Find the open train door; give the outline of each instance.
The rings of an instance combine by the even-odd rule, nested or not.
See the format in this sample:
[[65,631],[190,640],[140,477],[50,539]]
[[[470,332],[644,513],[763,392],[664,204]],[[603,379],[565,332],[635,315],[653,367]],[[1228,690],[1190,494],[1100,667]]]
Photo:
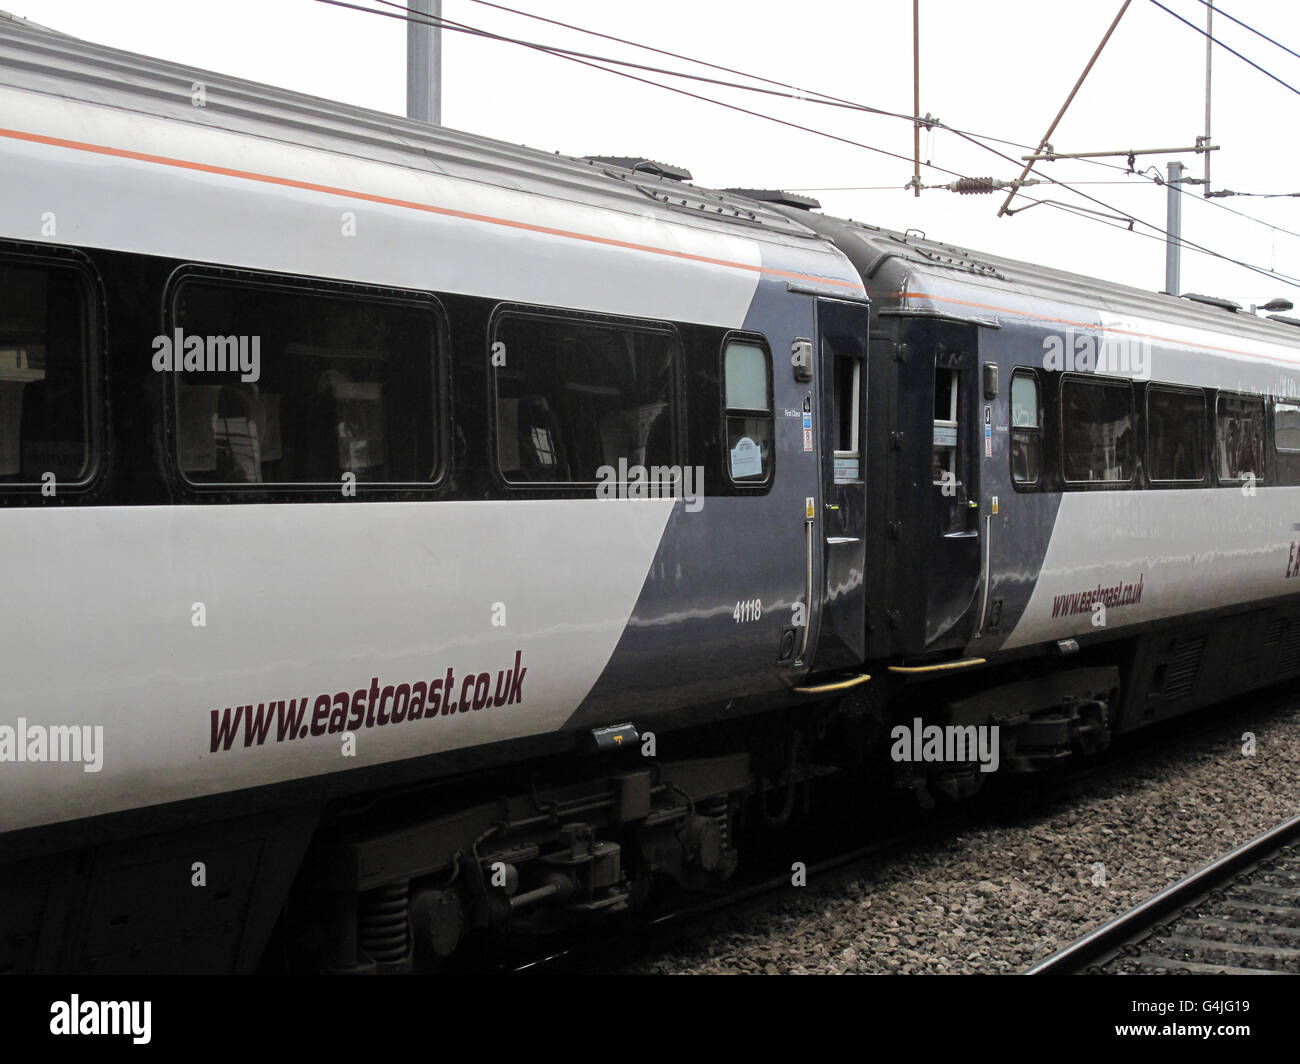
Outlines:
[[865,539],[866,527],[866,465],[864,460],[869,312],[865,303],[823,298],[817,300],[818,362],[820,440],[824,571],[823,605],[819,637],[812,669],[813,674],[860,666],[865,659],[866,623]]

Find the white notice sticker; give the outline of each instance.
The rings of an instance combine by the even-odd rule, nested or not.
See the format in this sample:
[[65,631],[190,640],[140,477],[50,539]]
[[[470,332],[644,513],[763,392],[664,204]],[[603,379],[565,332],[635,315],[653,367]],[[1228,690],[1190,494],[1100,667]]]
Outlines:
[[756,442],[747,437],[742,437],[731,451],[731,474],[733,478],[762,475],[762,461],[760,448]]

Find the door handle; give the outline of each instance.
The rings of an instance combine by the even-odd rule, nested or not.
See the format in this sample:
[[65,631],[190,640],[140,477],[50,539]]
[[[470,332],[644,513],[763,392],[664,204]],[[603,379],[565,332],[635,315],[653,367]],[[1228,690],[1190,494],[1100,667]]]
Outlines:
[[813,586],[813,531],[815,510],[814,499],[810,497],[806,499],[805,514],[806,577],[805,586],[805,617],[799,652],[795,662],[796,666],[802,665],[806,657],[810,634]]

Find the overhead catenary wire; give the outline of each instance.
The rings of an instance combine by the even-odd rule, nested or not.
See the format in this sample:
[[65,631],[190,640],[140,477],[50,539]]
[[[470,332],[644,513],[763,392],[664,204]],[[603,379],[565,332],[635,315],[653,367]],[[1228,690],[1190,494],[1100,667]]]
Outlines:
[[[790,83],[636,41],[523,10],[489,0],[470,0],[476,4],[579,33],[771,85],[794,88]],[[906,114],[875,108],[813,89],[798,89],[795,98],[811,103],[828,102],[900,119],[912,123],[914,118]],[[1031,150],[1031,145],[1009,139],[952,127],[934,118],[928,125],[953,133],[962,133],[973,139],[977,146],[987,148],[985,141]],[[905,186],[890,185],[886,186],[815,186],[789,187],[787,191],[892,191]],[[1300,235],[1290,230],[1228,207],[1211,198],[1207,202],[1275,231],[1294,236]],[[1163,178],[1153,178],[1145,173],[1100,159],[1085,159],[1081,161],[1126,173],[1136,174],[1158,185],[1164,184]],[[1129,182],[1077,181],[1068,182],[1070,186],[1080,185],[1125,184]],[[1300,196],[1300,193],[1269,194],[1239,193],[1237,195],[1272,196]],[[1180,186],[1179,192],[1187,194]]]
[[[1263,275],[1284,284],[1300,288],[1300,278],[1235,259],[1217,252],[1206,252],[1216,257]],[[1080,215],[1086,219],[1109,225],[1116,228],[1125,229],[1137,236],[1164,243],[1164,238],[1157,234],[1141,232],[1129,229],[1124,224],[1108,221],[1092,213]],[[1077,214],[1083,209],[1071,204],[1065,204],[1052,201],[1043,201],[1045,205],[1057,208],[1071,214]],[[1194,244],[1182,242],[1192,250],[1204,251]]]
[[[584,65],[599,69],[700,100],[821,136],[895,157],[907,162],[911,161],[907,157],[832,134],[721,101],[647,79],[621,71],[600,66],[598,62],[586,61],[573,56],[561,55]],[[1180,245],[1206,255],[1282,282],[1300,287],[1300,279],[1234,257],[1183,238],[1178,238]],[[1170,237],[1167,231],[1161,227],[1115,207],[1087,193],[1079,191],[1066,182],[1047,176],[1047,180],[1079,196],[1096,204],[1110,214],[1111,218],[1121,218],[1125,220],[1129,231],[1133,231],[1133,225],[1141,225],[1154,231],[1157,239]],[[948,127],[951,132],[1014,164],[1019,161],[990,146],[979,143],[976,135]],[[965,176],[947,168],[928,162],[923,165],[961,179]],[[1060,207],[1067,206],[1048,201],[1042,201],[1031,198],[1031,202],[1036,205],[1041,202]],[[1079,216],[1101,220],[1095,218],[1096,212],[1089,212]],[[547,46],[536,46],[543,52],[548,51]],[[914,121],[911,116],[904,116],[908,122]],[[386,3],[390,0],[379,0]],[[1079,208],[1081,212],[1087,208]]]
[[[1134,229],[1129,216],[1122,214],[1108,214],[1077,205],[1048,199],[1040,199],[1024,194],[1021,198],[1028,200],[1031,206],[1042,205],[1058,209],[1066,213],[1128,232],[1133,235],[1163,243],[1169,234],[1162,232],[1149,233]],[[1284,284],[1300,288],[1300,278],[1253,264],[1201,246],[1185,239],[1179,239],[1180,245],[1262,275]],[[1030,208],[1017,208],[1017,214]]]
[[1255,34],[1284,51],[1295,57],[1300,59],[1300,52],[1297,52],[1254,27],[1223,10],[1221,6],[1213,3],[1209,0],[1199,0],[1202,5],[1213,10],[1217,14]]
[[[865,143],[640,76],[629,71],[603,65],[604,57],[586,58],[585,54],[535,42],[529,42],[419,13],[391,0],[375,0],[398,10],[389,12],[341,0],[316,0],[329,5],[421,24],[436,25],[503,43],[511,43],[700,101],[909,163],[910,157]],[[1047,181],[1099,206],[1113,218],[1122,218],[1131,232],[1134,225],[1140,225],[1163,237],[1170,236],[1163,228],[1111,205],[1059,179],[1047,176]],[[1182,238],[1180,244],[1189,249],[1299,288],[1300,279],[1256,265]],[[936,122],[941,128],[1016,165],[1020,162],[982,141],[980,136]],[[915,117],[849,102],[850,109],[900,118],[912,123]],[[967,175],[928,161],[922,165],[961,180]],[[1032,200],[1035,204],[1045,201],[1064,210],[1067,206],[1049,201]],[[623,62],[619,64],[644,69],[644,65]],[[795,98],[813,102],[806,92]],[[1079,216],[1101,221],[1091,212]],[[678,72],[663,70],[670,77]],[[1004,142],[1023,147],[1015,142]]]
[[[776,86],[788,91],[774,91],[720,79],[706,78],[680,71],[647,65],[516,38],[470,26],[441,17],[437,24],[452,30],[529,48],[561,57],[569,57],[626,66],[649,72],[700,81],[718,86],[760,93],[807,103],[825,105],[898,119],[914,125],[914,115],[881,108],[814,90],[798,88],[786,82],[645,44],[486,0],[470,0],[480,5],[599,38]],[[978,147],[986,149],[985,141],[1029,150],[1032,146],[1022,142],[954,127],[928,114],[921,122],[931,131],[936,128],[969,138]],[[413,18],[433,19],[395,0],[371,0],[405,14],[393,15],[338,0],[318,0],[321,2],[409,21]],[[1128,173],[1134,172],[1131,168],[1097,159],[1086,158],[1079,161]],[[667,89],[655,82],[646,83]],[[1096,182],[1073,182],[1079,184]]]
[[[470,0],[479,5],[542,22],[575,32],[631,47],[775,86],[798,90],[798,85],[747,72],[720,64],[649,45],[644,43],[580,26],[487,0]],[[804,90],[811,95],[838,102],[849,103],[815,90]],[[901,115],[909,120],[911,116]]]
[[[628,71],[602,65],[605,61],[645,69],[656,69],[602,57],[588,58],[586,54],[535,42],[528,42],[451,22],[445,18],[437,19],[411,11],[400,4],[390,4],[408,13],[404,15],[380,10],[344,0],[315,0],[320,3],[370,14],[445,28],[504,43],[511,43],[668,91],[815,135],[911,163],[910,157],[869,144],[696,93],[639,76]],[[911,123],[913,117],[859,105],[850,105],[851,109],[867,111],[893,117],[904,117]],[[959,172],[930,163],[926,165],[954,177],[963,177]],[[389,4],[391,0],[373,0],[379,3]],[[693,75],[675,74],[697,80]],[[673,71],[658,71],[673,76]]]
[[[915,116],[891,111],[809,90],[778,92],[671,70],[520,39],[415,11],[394,0],[372,0],[402,13],[390,13],[343,0],[316,0],[321,3],[402,20],[438,26],[500,42],[513,44],[572,61],[702,101],[901,160],[911,162],[910,158],[882,148],[702,95],[600,65],[610,63],[656,73],[702,81],[719,86],[759,92],[811,103],[820,103],[903,120],[913,125]],[[927,123],[965,137],[985,150],[993,150],[979,141],[988,140],[1024,148],[1030,147],[1017,142],[959,130],[933,118]],[[636,44],[625,39],[590,31],[496,4],[485,4],[490,6],[625,43]],[[683,56],[684,60],[721,69],[772,84],[784,83]],[[926,160],[923,165],[960,179],[966,175]],[[1057,179],[1047,178],[1052,182],[1068,187]],[[1010,157],[996,152],[1004,160]],[[679,55],[650,49],[664,54]]]
[[[405,14],[391,14],[339,0],[317,0],[324,3],[410,21],[416,19],[460,32],[530,48],[545,53],[630,67],[647,72],[699,81],[717,86],[898,119],[912,125],[917,119],[909,113],[893,111],[811,89],[801,88],[786,82],[652,46],[484,0],[470,0],[484,6],[533,19],[574,31],[779,87],[775,90],[658,67],[516,38],[442,18],[434,24],[432,16],[424,15],[395,0],[370,0]],[[937,128],[949,132],[965,132],[981,141],[988,141],[1029,150],[1030,145],[993,135],[957,129],[929,115],[920,121],[929,129]],[[1120,170],[1124,168],[1098,160],[1084,160]]]
[[[1280,232],[1300,239],[1300,231],[1293,230],[1264,220],[1236,209],[1212,199],[1207,201],[1184,188],[1176,182],[1173,186],[1179,192],[1193,202],[1207,202],[1214,206],[1244,219],[1252,221],[1275,232]],[[1149,170],[1156,170],[1155,166],[1137,175],[1151,180],[1158,184],[1166,187],[1170,184],[1166,178],[1157,171],[1155,175],[1150,174]],[[1256,195],[1251,193],[1234,193],[1234,195]]]
[[[1300,239],[1300,232],[1267,221],[1213,200],[1206,201],[1181,186],[1176,186],[1179,192],[1193,202],[1199,203],[1206,202],[1241,218],[1255,223],[1266,229]],[[881,186],[802,186],[794,184],[779,185],[785,191],[797,193],[898,191],[908,189],[908,184],[896,184]],[[1133,181],[1085,180],[1072,180],[1069,186],[1120,186],[1133,187]],[[1145,171],[1130,171],[1132,177],[1166,187],[1168,183],[1164,177],[1151,174],[1152,167]],[[1278,194],[1236,193],[1236,195],[1250,195],[1273,196],[1283,195],[1300,196],[1300,193]],[[929,188],[942,188],[948,186],[925,186]],[[1032,179],[1025,184],[1038,183]]]
[[[1126,218],[1131,232],[1134,224],[1145,226],[1163,238],[1176,240],[1179,245],[1230,263],[1264,276],[1300,287],[1300,279],[1274,270],[1253,264],[1207,247],[1181,236],[1175,237],[1162,227],[1142,219],[1110,204],[1090,194],[1071,187],[1068,183],[1048,178],[1054,183],[1114,214]],[[1009,161],[1015,161],[1000,151],[988,146],[989,150]],[[1006,212],[1013,215],[1027,208],[1010,209]],[[964,138],[970,139],[968,134],[957,133]]]
[[[914,115],[877,108],[818,90],[797,86],[791,83],[660,48],[630,39],[587,28],[486,0],[471,0],[473,3],[553,25],[569,30],[742,77],[766,84],[793,90],[793,98],[802,102],[833,105],[899,119],[913,124],[916,120]],[[1031,145],[997,136],[966,130],[971,135],[983,140],[1031,150]],[[940,120],[927,115],[921,122],[929,128],[936,128],[950,132],[954,129]],[[1124,168],[1096,160],[1086,160],[1118,169]],[[402,6],[389,0],[374,0],[397,7]]]
[[1295,94],[1300,95],[1300,90],[1223,42],[1206,30],[1196,25],[1158,0],[1150,0],[1154,5],[1245,62],[1255,69]]
[[[1235,197],[1268,198],[1300,198],[1300,192],[1276,193],[1265,193],[1234,191],[1227,192],[1226,189],[1224,193],[1213,193],[1212,195],[1230,194]],[[1226,210],[1226,205],[1216,204],[1219,206],[1224,206]]]
[[[913,161],[908,157],[885,149],[710,97],[601,65],[610,62],[673,76],[696,77],[678,72],[615,60],[493,33],[442,18],[438,19],[416,12],[393,0],[373,0],[407,13],[388,16],[410,21],[415,20],[439,25],[506,43],[516,44],[574,62],[715,105],[907,162]],[[834,105],[914,122],[914,117],[849,101],[832,100]],[[322,3],[382,15],[390,14],[342,0],[317,0]],[[922,165],[959,179],[966,177],[959,172],[926,160]],[[974,140],[975,135],[945,127],[951,132],[957,133],[1005,159],[1011,158]],[[705,78],[700,80],[742,89],[747,86]],[[815,102],[802,93],[791,98]],[[1057,179],[1048,177],[1048,181],[1069,188]],[[786,92],[773,94],[790,96]]]
[[[575,32],[775,86],[793,91],[773,94],[809,103],[829,104],[902,120],[912,124],[915,120],[912,115],[874,107],[813,89],[799,88],[790,83],[688,55],[523,10],[489,0],[470,0],[475,4],[544,23]],[[962,133],[973,139],[977,146],[986,148],[985,141],[1031,150],[1032,146],[1022,142],[950,126],[939,119],[927,117],[925,125],[956,134]],[[1135,173],[1134,169],[1100,159],[1083,159],[1079,161],[1128,173]],[[865,188],[847,187],[840,189],[807,189],[813,191],[845,190],[893,190],[895,185]],[[1283,196],[1300,197],[1300,193],[1233,193],[1258,197]],[[1290,231],[1240,212],[1232,212],[1282,232]],[[373,0],[402,11],[411,11],[407,7],[392,0]],[[718,85],[755,91],[754,87],[715,80]],[[642,67],[676,76],[690,77],[682,72],[658,68]],[[1070,185],[1101,184],[1106,182],[1072,181]],[[549,46],[538,46],[545,50],[559,50]],[[605,61],[622,62],[605,57]],[[1208,6],[1210,0],[1199,0]],[[1226,16],[1236,22],[1241,20]],[[497,34],[498,39],[508,39]],[[1153,179],[1157,185],[1163,182]]]
[[[394,15],[339,0],[318,0],[324,3],[411,21],[422,19],[427,21],[422,23],[470,35],[512,44],[559,56],[611,64],[647,72],[686,79],[716,86],[827,106],[913,121],[913,116],[847,100],[842,100],[817,93],[809,93],[787,84],[739,72],[743,76],[782,87],[766,88],[632,61],[509,36],[438,16],[425,15],[395,0],[370,0],[376,3],[408,14]],[[700,60],[685,60],[704,64]]]
[[[910,188],[908,184],[895,184],[883,186],[800,186],[782,183],[779,188],[791,192],[895,191]],[[1090,180],[1072,180],[1070,185],[1101,185],[1134,187],[1132,181]],[[1031,179],[1022,184],[1026,185],[1044,183],[1046,179]],[[947,186],[926,186],[926,188],[943,188]],[[1001,182],[1003,187],[1010,182]],[[1265,225],[1269,224],[1261,221]]]
[[[1128,231],[1133,231],[1133,225],[1141,225],[1152,230],[1154,239],[1167,239],[1171,236],[1165,229],[1088,194],[1077,190],[1072,184],[1046,175],[1046,180],[1096,204],[1107,212],[1106,217],[1113,220],[1106,224],[1112,224],[1121,219],[1127,223]],[[1178,237],[1179,245],[1203,254],[1285,283],[1300,286],[1300,279],[1279,272],[1275,270],[1256,265],[1215,250],[1185,238]],[[978,135],[950,127],[943,127],[956,135],[1014,164],[1019,161],[986,144],[980,144]],[[1094,220],[1103,220],[1098,212],[1074,206],[1070,213]],[[1044,204],[1064,209],[1069,206],[1048,200],[1043,200],[1026,197],[1030,199],[1032,205]],[[955,175],[953,171],[927,162],[926,165],[964,180],[964,175]],[[671,86],[660,86],[675,91],[680,91]],[[908,116],[897,116],[909,121],[913,120]],[[1185,194],[1185,190],[1180,188],[1179,191]],[[746,109],[739,109],[754,114]],[[734,105],[721,104],[726,107]],[[721,103],[712,100],[708,102]],[[1008,213],[1017,213],[1010,210]],[[1144,233],[1139,235],[1150,235]],[[1260,224],[1269,225],[1262,222]]]

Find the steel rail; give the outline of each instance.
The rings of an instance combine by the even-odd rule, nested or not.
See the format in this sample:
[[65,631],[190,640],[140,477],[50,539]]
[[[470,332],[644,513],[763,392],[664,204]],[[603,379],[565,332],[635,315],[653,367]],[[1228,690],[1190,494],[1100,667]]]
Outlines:
[[1289,843],[1300,841],[1300,814],[1230,851],[1026,970],[1025,975],[1073,974],[1110,960],[1126,946],[1145,938],[1163,918],[1198,901],[1230,880],[1251,869]]

